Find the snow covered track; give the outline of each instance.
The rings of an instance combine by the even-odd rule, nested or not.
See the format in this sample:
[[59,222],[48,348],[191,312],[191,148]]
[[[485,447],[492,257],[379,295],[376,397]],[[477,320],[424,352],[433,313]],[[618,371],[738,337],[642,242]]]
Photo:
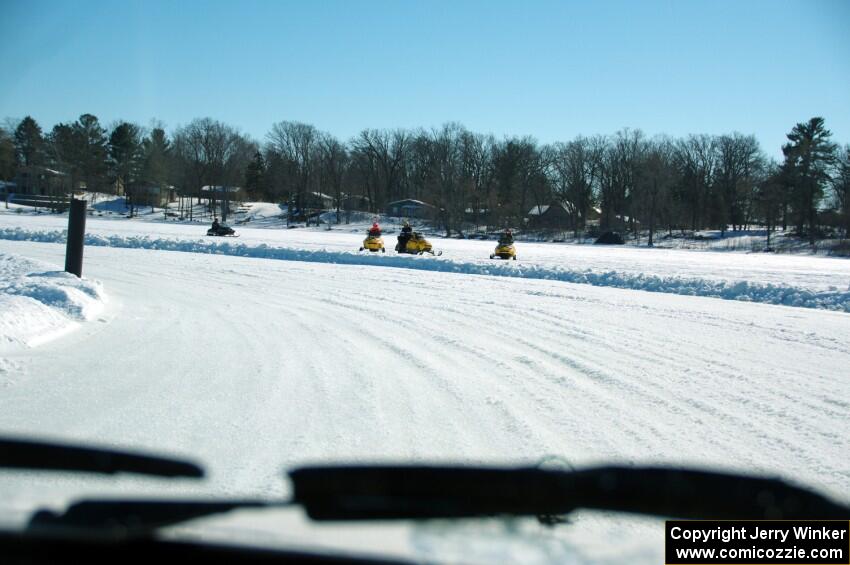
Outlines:
[[[356,253],[337,249],[288,247],[277,244],[203,240],[177,237],[101,233],[89,233],[86,237],[86,245],[112,247],[176,251],[307,262],[393,267],[441,272],[549,280],[618,288],[800,307],[850,312],[850,262],[846,262],[848,278],[835,277],[834,285],[817,288],[735,278],[707,278],[675,274],[644,272],[633,270],[606,269],[604,259],[600,267],[591,268],[585,263],[575,266],[544,261],[503,262],[471,259],[463,254],[457,259],[447,256],[439,258]],[[15,227],[0,229],[0,239],[60,243],[65,242],[66,232],[61,230],[32,230]]]

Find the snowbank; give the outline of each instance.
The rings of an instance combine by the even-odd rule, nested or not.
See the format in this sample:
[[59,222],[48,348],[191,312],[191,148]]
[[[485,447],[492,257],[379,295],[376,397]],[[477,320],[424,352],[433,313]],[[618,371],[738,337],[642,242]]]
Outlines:
[[[550,263],[475,261],[447,257],[415,256],[402,256],[391,254],[363,254],[339,250],[295,248],[269,245],[265,243],[240,243],[236,240],[213,241],[152,236],[110,234],[105,233],[86,235],[86,245],[177,251],[296,261],[379,266],[455,273],[563,281],[573,283],[666,293],[850,312],[850,287],[833,287],[825,290],[792,285],[729,279],[712,279],[679,275],[657,274],[613,269],[599,269]],[[17,228],[0,228],[0,239],[57,243],[65,242],[66,235],[64,230],[30,230]]]
[[0,253],[0,352],[23,347],[34,347],[60,336],[77,327],[79,322],[93,319],[102,311],[105,295],[99,282],[78,278],[71,274],[56,270],[52,265],[31,260],[14,254]]

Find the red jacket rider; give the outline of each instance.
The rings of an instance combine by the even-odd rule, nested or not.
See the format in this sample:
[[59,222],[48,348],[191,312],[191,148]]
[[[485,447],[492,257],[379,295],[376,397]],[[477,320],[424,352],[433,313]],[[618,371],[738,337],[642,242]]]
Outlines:
[[381,230],[378,223],[376,221],[368,231],[368,235],[371,237],[377,237],[381,236]]

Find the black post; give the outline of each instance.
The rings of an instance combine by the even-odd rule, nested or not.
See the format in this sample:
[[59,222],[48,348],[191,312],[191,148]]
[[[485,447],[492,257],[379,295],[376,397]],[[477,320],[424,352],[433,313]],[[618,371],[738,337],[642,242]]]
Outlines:
[[67,241],[66,248],[66,258],[65,271],[81,277],[82,270],[85,228],[87,201],[72,198],[70,204]]
[[229,208],[229,195],[227,191],[229,187],[223,186],[224,191],[222,195],[221,202],[221,206],[222,224],[226,224],[227,217],[227,213]]

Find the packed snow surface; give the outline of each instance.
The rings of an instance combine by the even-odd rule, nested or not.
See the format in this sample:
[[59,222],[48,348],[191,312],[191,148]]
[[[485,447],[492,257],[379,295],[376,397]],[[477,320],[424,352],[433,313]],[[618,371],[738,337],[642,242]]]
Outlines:
[[[283,469],[314,462],[445,461],[530,464],[547,456],[576,467],[607,463],[692,465],[779,476],[846,501],[850,486],[850,316],[846,312],[778,306],[534,279],[413,269],[388,257],[365,257],[369,264],[341,264],[151,250],[140,244],[139,248],[87,247],[85,273],[103,282],[110,295],[104,320],[37,349],[17,351],[0,370],[0,433],[81,441],[189,456],[205,463],[211,474],[202,482],[5,473],[0,482],[5,517],[17,511],[22,520],[39,505],[63,505],[69,497],[100,495],[287,496]],[[582,512],[557,529],[540,528],[533,521],[341,526],[310,526],[298,511],[242,513],[186,528],[194,535],[255,543],[364,547],[432,562],[660,563],[663,558],[663,521]],[[566,264],[621,273],[787,285],[817,293],[847,282],[847,263],[817,258],[724,255],[522,245],[517,266]],[[298,230],[269,234],[242,230],[239,242],[203,241],[184,226],[89,222],[91,237],[120,242],[149,242],[222,251],[244,243],[248,249],[348,257],[358,238]],[[65,248],[55,243],[0,240],[0,251],[61,265]],[[462,265],[483,266],[491,243],[436,241]],[[28,238],[49,240],[57,225],[15,226]],[[411,264],[442,264],[440,259],[413,258]],[[501,263],[489,275],[515,266]]]
[[[845,259],[787,255],[745,254],[623,247],[517,243],[518,261],[503,262],[489,259],[495,243],[487,241],[432,238],[432,243],[445,253],[440,257],[396,255],[392,250],[396,235],[385,234],[388,254],[357,253],[363,236],[341,231],[238,228],[239,239],[207,238],[204,226],[162,222],[138,222],[89,218],[86,245],[180,251],[311,262],[394,267],[441,272],[552,280],[609,287],[850,312],[850,261]],[[65,240],[65,218],[46,216],[36,217],[5,214],[0,225],[0,239],[59,243]]]
[[25,258],[19,255],[0,252],[0,354],[22,347],[34,347],[57,337],[78,326],[78,322],[94,319],[102,309],[105,295],[99,282],[82,279],[60,270],[54,265]]

